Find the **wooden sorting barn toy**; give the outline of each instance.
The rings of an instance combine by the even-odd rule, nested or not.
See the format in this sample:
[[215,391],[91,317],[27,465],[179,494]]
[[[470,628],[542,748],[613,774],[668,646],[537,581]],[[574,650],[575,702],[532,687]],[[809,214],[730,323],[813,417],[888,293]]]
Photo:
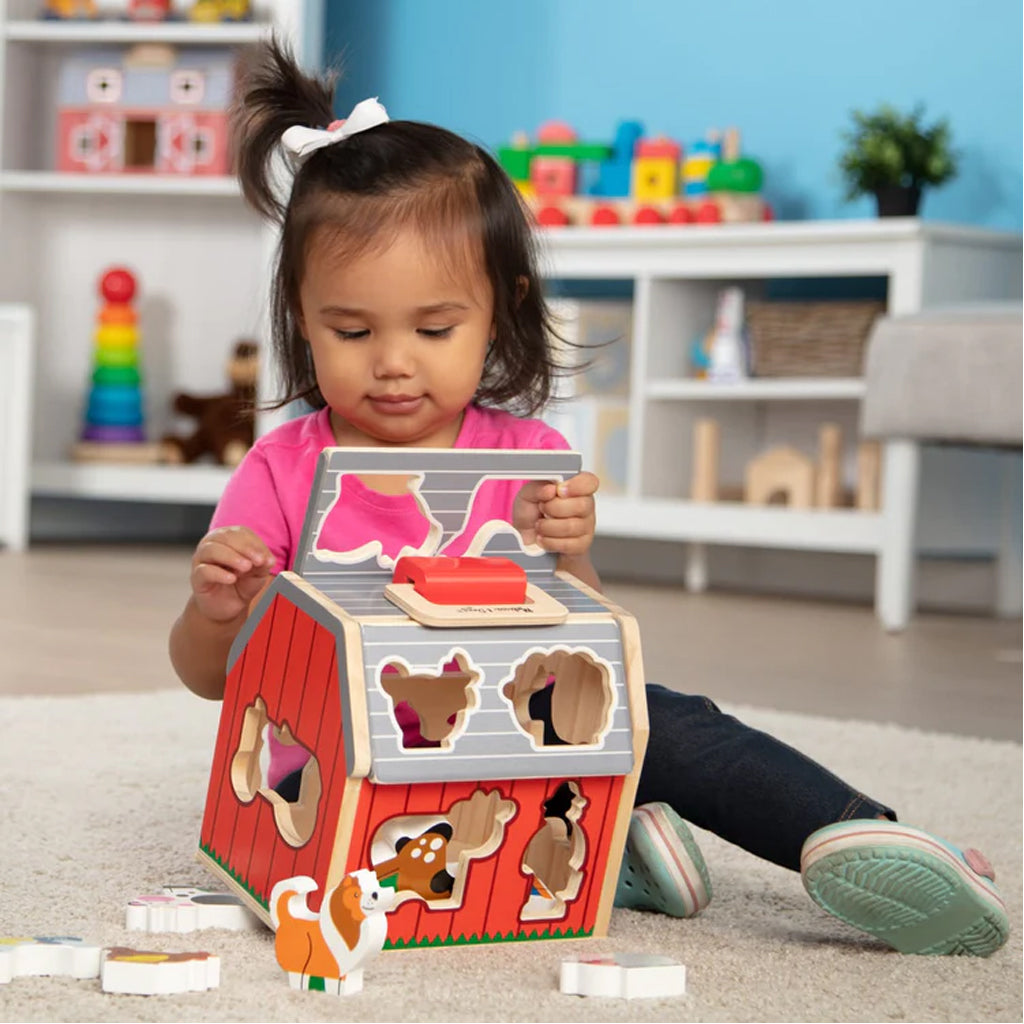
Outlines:
[[[474,499],[493,486],[512,496],[522,480],[565,480],[580,471],[580,456],[572,452],[340,449],[323,451],[293,570],[279,574],[254,607],[232,650],[202,829],[200,858],[269,924],[269,897],[276,883],[301,875],[316,882],[309,909],[353,871],[370,870],[391,893],[386,948],[605,935],[648,730],[638,632],[633,618],[555,566],[555,557],[530,546],[504,521],[475,526]],[[425,518],[425,540],[391,560],[375,540],[345,552],[322,547],[346,474],[403,475]],[[473,530],[465,561],[442,557],[453,540]],[[284,782],[275,780],[272,755],[286,758],[293,770]],[[488,562],[500,583],[488,586]]]

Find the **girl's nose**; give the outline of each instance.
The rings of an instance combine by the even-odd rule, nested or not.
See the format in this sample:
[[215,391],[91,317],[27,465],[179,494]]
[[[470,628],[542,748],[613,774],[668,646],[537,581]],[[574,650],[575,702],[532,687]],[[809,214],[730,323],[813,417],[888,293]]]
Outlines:
[[391,335],[379,337],[375,352],[374,375],[381,379],[412,376],[414,364],[413,346],[405,339],[398,336]]

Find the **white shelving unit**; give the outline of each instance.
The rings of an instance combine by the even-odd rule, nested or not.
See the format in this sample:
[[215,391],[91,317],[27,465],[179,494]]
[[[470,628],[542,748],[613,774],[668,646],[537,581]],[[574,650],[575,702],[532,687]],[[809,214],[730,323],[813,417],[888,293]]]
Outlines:
[[[138,277],[142,369],[148,433],[155,438],[174,428],[169,399],[179,389],[211,394],[227,386],[225,365],[235,339],[249,336],[266,343],[265,297],[277,232],[245,207],[235,178],[66,174],[53,171],[56,131],[55,74],[59,58],[71,50],[149,43],[195,46],[250,46],[272,30],[291,43],[303,64],[317,67],[322,59],[323,0],[256,0],[251,23],[208,25],[177,21],[145,25],[116,20],[62,23],[38,19],[38,0],[0,0],[0,300],[26,303],[36,314],[32,490],[38,495],[202,504],[216,502],[229,473],[209,465],[178,467],[74,464],[67,455],[79,432],[92,359],[92,335],[99,306],[97,283],[103,270],[118,263],[130,267]],[[106,0],[103,11],[117,13],[118,0]]]
[[1020,298],[1021,290],[1021,239],[1019,235],[904,219],[624,229],[549,228],[544,235],[547,276],[560,281],[625,280],[633,283],[634,309],[629,405],[627,486],[624,495],[598,495],[598,529],[603,535],[688,542],[686,584],[696,591],[707,585],[706,544],[860,553],[886,558],[886,509],[873,514],[844,508],[804,511],[721,502],[708,504],[688,500],[694,419],[712,414],[722,422],[722,480],[740,482],[748,458],[771,444],[800,444],[813,453],[817,426],[826,420],[841,424],[846,442],[845,484],[853,487],[859,403],[864,391],[861,379],[755,379],[732,385],[715,385],[688,376],[688,349],[693,338],[702,336],[712,322],[714,300],[721,287],[735,283],[755,292],[770,278],[886,277],[889,313],[902,314],[959,302]]

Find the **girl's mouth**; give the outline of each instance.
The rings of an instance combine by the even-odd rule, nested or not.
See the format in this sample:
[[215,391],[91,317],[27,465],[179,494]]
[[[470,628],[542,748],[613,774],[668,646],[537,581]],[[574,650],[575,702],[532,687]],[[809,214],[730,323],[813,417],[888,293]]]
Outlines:
[[383,395],[379,396],[371,396],[370,401],[375,410],[383,415],[396,416],[408,415],[417,411],[421,406],[424,400],[423,396],[399,395]]

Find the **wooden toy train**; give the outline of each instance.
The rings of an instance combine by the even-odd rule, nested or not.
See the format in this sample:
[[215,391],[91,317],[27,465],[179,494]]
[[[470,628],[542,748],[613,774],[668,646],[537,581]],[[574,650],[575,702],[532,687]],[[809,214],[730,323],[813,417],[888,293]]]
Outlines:
[[501,164],[522,192],[541,226],[636,224],[640,225],[770,221],[772,210],[760,195],[763,172],[756,160],[741,156],[738,131],[712,132],[684,153],[682,145],[668,138],[647,138],[639,121],[620,122],[612,144],[580,142],[571,127],[554,121],[541,127],[535,145],[523,134],[497,151]]
[[[353,872],[372,871],[394,893],[386,916],[389,947],[605,935],[648,730],[638,632],[632,617],[556,566],[555,557],[529,546],[506,521],[474,525],[473,505],[484,488],[503,487],[510,500],[521,480],[564,480],[580,470],[580,455],[571,452],[337,449],[323,451],[293,571],[281,572],[259,601],[233,646],[201,837],[199,857],[267,922],[271,917],[270,897],[277,882],[303,875],[304,892],[319,900]],[[327,551],[320,544],[348,473],[403,475],[429,525],[422,545],[389,559],[375,540],[352,551]],[[266,754],[273,744],[298,750],[299,780],[290,793],[271,785]],[[454,540],[467,543],[463,558],[444,557]]]

